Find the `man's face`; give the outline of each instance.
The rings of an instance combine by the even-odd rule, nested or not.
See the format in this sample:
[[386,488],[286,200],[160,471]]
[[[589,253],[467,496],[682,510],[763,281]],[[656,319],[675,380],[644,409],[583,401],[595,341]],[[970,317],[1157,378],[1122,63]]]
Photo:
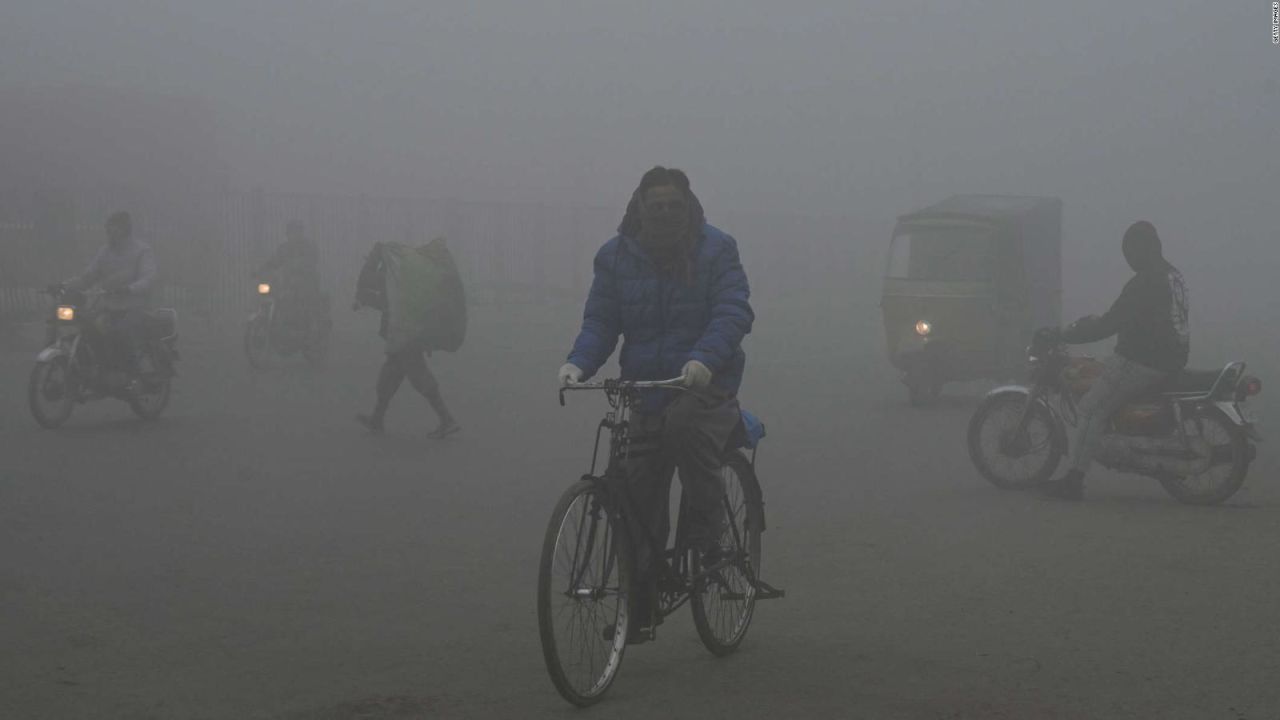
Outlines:
[[675,243],[685,236],[688,230],[689,218],[688,200],[683,192],[675,186],[656,186],[646,191],[643,198],[644,206],[642,210],[642,226],[646,235],[653,241],[658,241],[667,244]]
[[118,222],[108,222],[106,225],[106,232],[109,243],[118,244],[129,238],[129,229],[125,224]]
[[683,192],[674,185],[652,187],[645,192],[644,199],[645,214],[657,217],[664,216],[685,215],[688,211],[687,202]]

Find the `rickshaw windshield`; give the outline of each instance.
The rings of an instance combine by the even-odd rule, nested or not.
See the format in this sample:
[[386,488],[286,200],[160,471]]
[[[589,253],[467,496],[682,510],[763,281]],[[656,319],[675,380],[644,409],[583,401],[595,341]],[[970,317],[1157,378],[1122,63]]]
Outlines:
[[912,228],[899,231],[893,238],[888,273],[889,278],[937,281],[989,281],[992,276],[992,233],[980,228],[956,227],[933,228]]

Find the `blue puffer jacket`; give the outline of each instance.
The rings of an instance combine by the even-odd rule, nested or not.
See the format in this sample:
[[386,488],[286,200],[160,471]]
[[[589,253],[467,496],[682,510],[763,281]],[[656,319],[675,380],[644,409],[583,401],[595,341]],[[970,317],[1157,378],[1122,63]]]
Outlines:
[[[633,239],[619,234],[605,244],[594,259],[594,277],[585,308],[582,328],[567,361],[583,370],[585,380],[595,374],[615,350],[619,334],[625,338],[619,361],[623,380],[657,380],[678,377],[687,361],[698,360],[712,370],[712,384],[736,394],[746,365],[741,342],[752,326],[754,315],[749,303],[749,288],[734,238],[707,223],[693,249],[692,286],[660,273],[652,259]],[[662,392],[645,397],[640,411],[657,412],[674,394]]]

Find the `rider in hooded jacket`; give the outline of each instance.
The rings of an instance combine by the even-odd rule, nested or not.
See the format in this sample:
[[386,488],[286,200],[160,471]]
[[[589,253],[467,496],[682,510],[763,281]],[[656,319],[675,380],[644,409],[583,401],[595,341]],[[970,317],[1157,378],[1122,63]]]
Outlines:
[[1181,273],[1164,258],[1160,238],[1151,222],[1139,221],[1129,227],[1123,236],[1122,251],[1134,274],[1106,314],[1100,317],[1090,316],[1073,323],[1062,333],[1062,340],[1071,344],[1092,343],[1114,335],[1119,336],[1114,354],[1104,361],[1104,372],[1080,401],[1078,437],[1072,447],[1069,468],[1064,476],[1045,487],[1049,494],[1065,499],[1078,500],[1083,498],[1084,479],[1101,444],[1106,424],[1115,411],[1143,394],[1169,380],[1186,366],[1189,353],[1189,316],[1187,291]]
[[[594,375],[612,354],[621,335],[624,340],[619,362],[623,380],[662,380],[682,376],[689,392],[646,391],[632,418],[633,449],[645,439],[657,449],[625,467],[628,492],[640,518],[631,518],[633,538],[650,537],[664,543],[669,532],[668,495],[673,472],[678,468],[689,511],[689,541],[707,557],[719,552],[724,525],[720,472],[724,450],[741,417],[737,397],[746,361],[740,344],[754,323],[748,284],[734,238],[706,222],[701,204],[693,193],[687,176],[680,170],[656,167],[646,173],[631,199],[617,235],[601,248],[594,260],[594,275],[577,341],[558,375],[561,385],[580,382]],[[653,621],[648,615],[655,587],[657,558],[652,558],[647,541],[635,543],[638,574],[635,630],[639,631]],[[630,641],[643,641],[644,634],[636,631]]]

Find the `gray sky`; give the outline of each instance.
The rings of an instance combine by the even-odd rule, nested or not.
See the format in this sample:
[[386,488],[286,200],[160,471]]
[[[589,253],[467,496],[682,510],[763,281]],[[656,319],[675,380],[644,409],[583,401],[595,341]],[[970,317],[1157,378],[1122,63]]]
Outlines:
[[180,2],[20,0],[0,11],[0,80],[7,83],[133,86],[203,96],[218,113],[236,182],[285,190],[528,199],[620,205],[642,169],[659,162],[688,168],[713,217],[718,206],[861,215],[880,227],[898,213],[956,191],[1059,194],[1065,200],[1069,229],[1111,245],[1127,220],[1149,216],[1171,236],[1264,231],[1265,201],[1277,186],[1280,48],[1270,44],[1269,7],[1259,2],[905,2],[901,0],[778,3],[759,0],[623,3],[566,0],[444,1],[229,0]]

